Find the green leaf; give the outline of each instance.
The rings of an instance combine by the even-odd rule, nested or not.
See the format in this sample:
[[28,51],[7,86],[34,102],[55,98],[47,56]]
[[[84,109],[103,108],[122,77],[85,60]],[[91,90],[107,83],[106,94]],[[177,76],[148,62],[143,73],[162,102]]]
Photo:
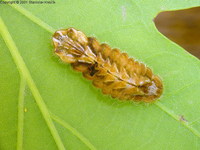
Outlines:
[[[161,35],[156,29],[153,20],[157,13],[163,10],[182,9],[200,5],[199,1],[177,0],[170,0],[166,1],[160,0],[155,1],[151,0],[137,1],[138,0],[126,1],[101,1],[97,0],[87,1],[63,1],[57,0],[55,4],[29,4],[25,5],[5,4],[0,4],[0,53],[0,130],[0,149],[4,150],[19,149],[31,150],[48,149],[73,149],[77,150],[92,149],[103,150],[162,149],[200,149],[200,118],[199,120],[200,106],[199,100],[200,94],[200,63],[198,59],[189,54],[184,50]],[[97,89],[92,86],[90,82],[83,78],[80,73],[73,71],[70,67],[70,65],[64,64],[53,54],[53,48],[51,39],[53,32],[59,29],[73,27],[82,31],[89,36],[95,36],[99,41],[108,43],[112,48],[116,47],[126,52],[131,56],[143,62],[153,69],[154,73],[159,75],[162,79],[164,83],[164,92],[162,97],[156,103],[147,105],[130,102],[122,102],[104,95]]]

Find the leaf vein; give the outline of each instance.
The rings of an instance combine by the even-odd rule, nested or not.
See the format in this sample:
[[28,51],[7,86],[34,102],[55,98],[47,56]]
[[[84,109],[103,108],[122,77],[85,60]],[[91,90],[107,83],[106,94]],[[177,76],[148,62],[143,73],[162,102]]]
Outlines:
[[78,131],[74,128],[68,123],[55,115],[51,113],[51,116],[53,120],[54,120],[62,126],[68,130],[74,135],[78,138],[87,146],[92,150],[98,150],[93,146],[95,145],[91,144],[91,142],[84,136]]
[[25,93],[24,95],[26,84],[26,82],[23,76],[24,75],[21,75],[20,86],[19,90],[18,105],[18,123],[17,138],[17,150],[19,150],[23,149],[23,137],[24,121],[24,97]]
[[195,127],[189,126],[191,125],[186,122],[181,122],[180,120],[180,116],[177,115],[172,112],[174,111],[172,111],[165,106],[160,102],[158,102],[154,104],[156,105],[156,106],[165,112],[170,116],[175,119],[175,120],[179,122],[188,129],[195,135],[199,138],[200,138],[200,132],[194,128]]
[[195,80],[195,81],[183,86],[183,87],[180,88],[173,92],[169,93],[170,94],[166,97],[169,97],[173,95],[175,95],[179,93],[181,92],[179,91],[182,91],[190,87],[195,84],[200,83],[200,80]]
[[13,4],[9,4],[9,5],[25,16],[35,23],[40,26],[44,29],[51,33],[54,33],[55,30],[50,26],[46,23],[41,20],[37,17],[33,15],[30,11],[28,11],[24,8],[18,5]]
[[54,125],[47,108],[45,103],[44,103],[43,99],[40,94],[38,89],[34,82],[28,69],[22,57],[19,52],[17,47],[14,42],[4,22],[0,16],[0,32],[10,52],[17,67],[19,71],[24,77],[30,89],[31,90],[37,104],[43,116],[43,117],[46,122],[49,129],[55,141],[55,142],[60,150],[65,150],[65,148]]

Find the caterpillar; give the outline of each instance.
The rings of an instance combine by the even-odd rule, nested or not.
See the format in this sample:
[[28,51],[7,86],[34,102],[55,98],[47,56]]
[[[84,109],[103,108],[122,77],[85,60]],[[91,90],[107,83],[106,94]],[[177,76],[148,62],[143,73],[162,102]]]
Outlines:
[[63,62],[70,63],[74,70],[81,72],[86,79],[92,80],[94,86],[101,89],[103,94],[107,94],[112,96],[112,98],[117,98],[121,100],[128,100],[148,102],[152,102],[160,97],[163,91],[163,85],[161,79],[157,76],[153,74],[151,69],[144,64],[131,58],[125,53],[121,53],[120,50],[115,48],[113,49],[108,45],[104,43],[100,44],[94,37],[88,37],[82,32],[73,28],[59,30],[54,33],[52,38],[54,47],[54,53],[60,57]]

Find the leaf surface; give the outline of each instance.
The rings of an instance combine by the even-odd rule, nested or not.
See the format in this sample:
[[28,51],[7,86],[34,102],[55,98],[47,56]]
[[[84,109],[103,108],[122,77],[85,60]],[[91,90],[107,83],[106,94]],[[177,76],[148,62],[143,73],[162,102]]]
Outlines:
[[[184,50],[161,35],[156,29],[152,21],[158,12],[165,10],[180,9],[198,6],[199,2],[171,0],[163,1],[159,0],[155,3],[153,0],[135,1],[100,1],[96,0],[88,1],[63,1],[57,0],[56,4],[30,5],[0,5],[0,35],[0,100],[0,149],[5,150],[26,148],[27,150],[44,149],[52,150],[57,149],[95,149],[100,150],[143,149],[147,150],[154,149],[200,149],[200,123],[199,119],[200,107],[199,99],[200,95],[200,63],[198,59],[190,55]],[[78,73],[72,70],[70,66],[61,62],[54,56],[51,39],[53,32],[59,29],[73,27],[78,29],[90,36],[95,36],[99,41],[108,43],[112,48],[116,47],[148,65],[157,74],[163,79],[164,85],[164,93],[160,100],[153,104],[148,105],[140,104],[135,104],[131,102],[121,102],[104,95],[97,89],[92,86],[90,82],[85,79]]]

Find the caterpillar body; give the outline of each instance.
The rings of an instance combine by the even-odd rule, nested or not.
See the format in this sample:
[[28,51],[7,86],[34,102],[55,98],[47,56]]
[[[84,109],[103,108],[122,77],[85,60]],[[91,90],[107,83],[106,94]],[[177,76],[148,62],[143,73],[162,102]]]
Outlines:
[[88,79],[91,80],[94,86],[101,89],[102,93],[110,95],[114,98],[117,98],[121,100],[131,100],[136,101],[151,102],[157,99],[161,96],[163,89],[163,85],[161,79],[157,76],[153,74],[151,69],[144,64],[133,59],[128,57],[127,53],[122,53],[117,49],[112,49],[109,45],[105,44],[101,44],[93,37],[87,37],[84,33],[73,28],[69,28],[56,31],[53,36],[54,52],[64,62],[70,63],[73,68],[78,71],[82,72],[83,76]]

